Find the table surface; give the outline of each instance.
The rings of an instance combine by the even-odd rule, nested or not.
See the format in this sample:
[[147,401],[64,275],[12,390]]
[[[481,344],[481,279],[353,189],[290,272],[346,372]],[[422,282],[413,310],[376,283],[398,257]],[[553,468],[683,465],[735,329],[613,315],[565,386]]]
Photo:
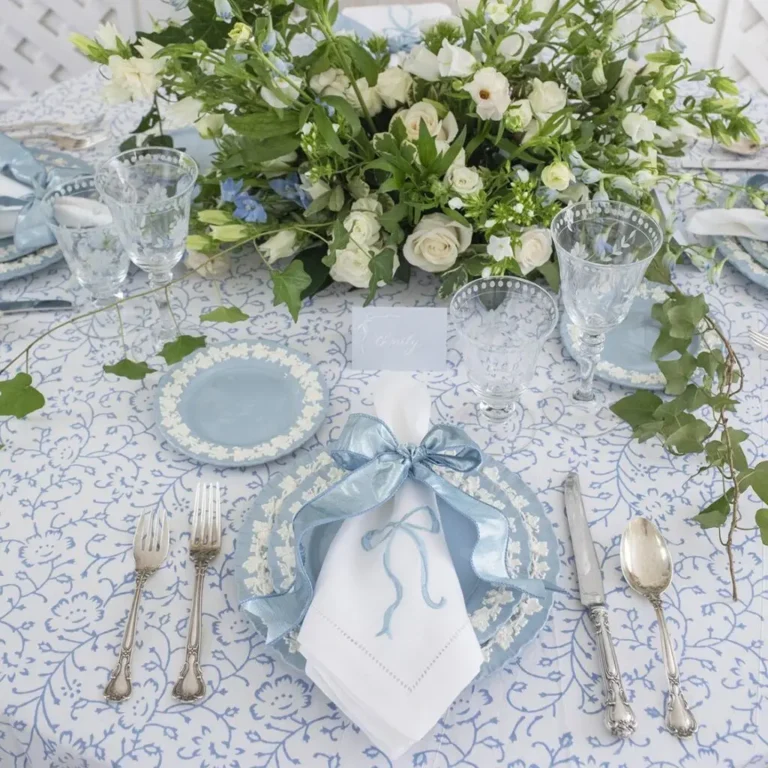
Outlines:
[[[98,327],[89,323],[55,331],[32,351],[29,369],[48,399],[45,408],[24,420],[0,423],[0,594],[0,767],[79,768],[108,766],[234,768],[304,766],[379,768],[391,765],[312,683],[277,660],[237,608],[233,563],[236,535],[254,496],[290,459],[253,469],[217,469],[183,458],[156,437],[152,406],[158,375],[139,383],[104,375],[92,343]],[[703,532],[689,518],[718,491],[714,474],[693,477],[698,461],[667,456],[655,440],[640,446],[614,417],[578,424],[547,420],[573,389],[578,371],[555,336],[542,352],[527,409],[503,440],[477,425],[470,391],[453,342],[447,371],[422,376],[435,399],[434,419],[463,425],[485,450],[507,462],[540,495],[558,535],[563,588],[544,631],[520,659],[466,690],[432,732],[396,766],[538,766],[672,767],[677,766],[766,766],[768,751],[760,702],[766,683],[764,632],[766,576],[759,536],[743,533],[738,550],[739,603],[730,601],[726,559],[713,532]],[[328,419],[306,450],[335,438],[350,413],[369,407],[377,374],[350,369],[350,308],[362,304],[364,293],[337,285],[311,300],[294,326],[284,307],[273,308],[267,276],[247,255],[234,260],[231,275],[219,284],[195,276],[173,289],[177,314],[189,323],[223,301],[242,307],[252,318],[244,324],[208,331],[210,341],[259,337],[284,342],[307,353],[321,368],[331,391]],[[612,739],[603,727],[598,664],[588,622],[577,597],[573,557],[564,517],[561,486],[567,470],[580,467],[588,511],[602,567],[624,681],[640,723],[634,739],[624,742]],[[695,738],[682,743],[663,730],[665,680],[652,607],[630,592],[619,574],[619,537],[628,520],[640,513],[654,519],[670,543],[676,572],[665,602],[685,690],[701,726]],[[766,455],[768,358],[748,345],[747,329],[768,330],[765,292],[727,267],[716,287],[691,270],[684,273],[686,284],[704,290],[746,366],[746,388],[737,418],[753,434],[746,447],[749,460]],[[170,695],[182,661],[194,573],[187,553],[193,488],[200,479],[223,484],[224,552],[208,569],[204,610],[204,675],[209,685],[207,698],[197,705],[179,704]],[[133,589],[132,537],[139,513],[162,506],[170,513],[171,547],[166,566],[149,580],[143,601],[134,660],[134,697],[120,705],[106,704],[101,692],[114,663]],[[103,110],[95,74],[59,86],[5,116],[9,120],[48,117],[83,120]],[[70,274],[63,264],[38,274],[0,285],[1,299],[67,295]],[[0,356],[5,359],[54,323],[49,314],[0,317]],[[436,281],[421,273],[407,286],[390,286],[376,299],[377,306],[434,306]],[[116,138],[134,126],[135,105],[107,111]],[[140,302],[136,321],[148,323],[152,307]],[[129,277],[129,292],[144,286],[143,274]],[[598,384],[610,399],[621,396],[621,388]],[[745,503],[748,520],[757,504]]]

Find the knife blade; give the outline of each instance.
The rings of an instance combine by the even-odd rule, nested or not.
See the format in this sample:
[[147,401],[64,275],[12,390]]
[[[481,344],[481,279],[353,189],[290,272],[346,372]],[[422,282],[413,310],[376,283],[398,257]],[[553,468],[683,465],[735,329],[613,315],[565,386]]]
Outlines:
[[10,314],[15,313],[45,311],[59,311],[70,310],[74,307],[71,301],[60,299],[46,299],[44,300],[29,300],[7,301],[0,301],[0,313]]
[[620,738],[628,738],[636,729],[636,719],[627,699],[610,629],[608,611],[606,606],[602,575],[594,544],[586,517],[578,473],[570,472],[565,481],[565,509],[573,547],[581,601],[587,609],[593,625],[600,663],[603,682],[605,725],[612,734]]

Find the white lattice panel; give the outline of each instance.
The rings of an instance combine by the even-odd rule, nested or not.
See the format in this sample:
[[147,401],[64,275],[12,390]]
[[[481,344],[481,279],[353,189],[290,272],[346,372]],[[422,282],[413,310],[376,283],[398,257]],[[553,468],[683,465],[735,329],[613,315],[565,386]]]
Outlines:
[[716,65],[724,67],[726,72],[737,80],[744,89],[768,91],[768,0],[729,0],[726,12],[722,20],[721,35]]

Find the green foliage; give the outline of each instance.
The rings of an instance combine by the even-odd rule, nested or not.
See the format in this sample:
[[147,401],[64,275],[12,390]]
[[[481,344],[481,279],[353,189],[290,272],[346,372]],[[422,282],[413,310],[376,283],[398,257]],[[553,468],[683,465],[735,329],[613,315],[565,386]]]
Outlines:
[[301,305],[302,293],[310,287],[312,280],[305,270],[301,260],[295,259],[282,271],[273,270],[271,274],[273,282],[274,307],[285,303],[295,323],[298,321],[298,316]]
[[151,368],[145,361],[137,362],[126,358],[113,365],[103,365],[104,372],[113,374],[117,376],[131,380],[142,380],[149,374],[156,372],[156,369]]
[[202,322],[215,322],[238,323],[246,320],[250,317],[240,309],[232,306],[222,306],[203,314],[199,317]]
[[206,336],[201,336],[182,335],[171,342],[167,342],[163,347],[160,354],[165,360],[170,365],[178,362],[186,357],[196,350],[206,346]]
[[32,379],[29,374],[20,372],[10,380],[0,381],[0,416],[12,416],[18,418],[22,418],[30,413],[40,409],[45,405],[45,399],[42,393],[32,386]]

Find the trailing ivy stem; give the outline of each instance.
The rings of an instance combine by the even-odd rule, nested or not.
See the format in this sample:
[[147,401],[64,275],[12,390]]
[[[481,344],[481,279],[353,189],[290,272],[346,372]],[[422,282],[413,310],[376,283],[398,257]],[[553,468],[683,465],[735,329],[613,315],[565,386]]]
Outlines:
[[730,435],[727,426],[727,418],[724,421],[724,440],[727,450],[728,461],[732,482],[733,480],[733,498],[731,503],[732,511],[730,525],[726,543],[726,551],[728,559],[732,588],[732,597],[735,602],[738,598],[737,585],[733,549],[733,538],[739,522],[739,485],[733,457],[733,452]]

